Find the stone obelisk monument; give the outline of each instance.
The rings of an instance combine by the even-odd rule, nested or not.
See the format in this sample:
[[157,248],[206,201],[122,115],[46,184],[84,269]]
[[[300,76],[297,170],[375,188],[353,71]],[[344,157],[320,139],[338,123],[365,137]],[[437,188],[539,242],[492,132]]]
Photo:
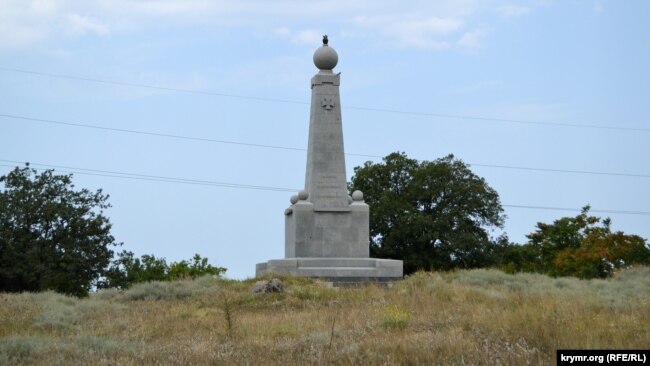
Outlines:
[[321,278],[336,282],[390,281],[401,278],[403,274],[402,261],[397,260],[369,258],[369,206],[363,202],[363,192],[355,191],[350,198],[347,191],[347,186],[339,90],[340,74],[332,71],[339,59],[335,50],[328,45],[328,38],[323,36],[323,46],[316,50],[313,60],[319,71],[311,80],[312,91],[305,189],[291,198],[291,206],[285,210],[285,258],[256,264],[256,276],[269,272]]

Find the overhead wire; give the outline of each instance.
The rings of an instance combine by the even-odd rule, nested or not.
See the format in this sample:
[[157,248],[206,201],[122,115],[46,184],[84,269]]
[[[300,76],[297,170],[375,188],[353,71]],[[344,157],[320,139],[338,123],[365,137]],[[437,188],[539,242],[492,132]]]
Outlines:
[[[187,184],[240,189],[286,192],[297,192],[298,189],[285,188],[222,182],[214,181],[152,175],[93,169],[81,168],[67,166],[35,163],[30,163],[30,165],[52,168],[63,169],[58,172],[117,178],[148,181]],[[512,208],[576,212],[581,210],[581,208],[553,207],[544,206],[501,204],[502,207]],[[589,211],[595,213],[637,215],[650,216],[650,212],[646,211],[621,210],[605,209],[592,209]],[[17,161],[0,159],[0,162],[21,163]],[[14,168],[14,165],[0,164],[0,166]]]
[[[151,85],[145,84],[49,73],[21,69],[9,68],[0,66],[0,70],[42,76],[116,85],[213,96],[254,100],[268,102],[308,105],[309,103],[300,101],[272,98],[251,96]],[[41,164],[33,164],[37,165],[68,169],[61,172],[119,178],[211,186],[234,188],[292,192],[296,189],[250,185],[231,183],[129,173]],[[109,131],[206,142],[237,145],[262,148],[302,151],[307,149],[292,147],[250,143],[162,133],[157,132],[126,129],[79,123],[29,117],[10,114],[0,114],[0,117],[27,120],[37,122],[103,130]],[[563,127],[590,128],[650,132],[647,128],[561,123],[473,116],[386,109],[379,108],[352,106],[342,106],[348,109],[399,114],[445,118],[540,125]],[[490,164],[482,164],[468,163],[472,166],[550,172],[650,178],[650,175],[640,174],[538,168]],[[503,207],[568,211],[577,211],[572,208],[553,207],[522,205],[502,205]],[[650,215],[650,212],[640,211],[612,210],[592,210],[592,212],[643,215]],[[349,153],[345,155],[375,158],[382,158],[377,155]],[[13,167],[5,164],[0,164],[0,166]],[[4,160],[0,161],[11,162],[15,161]]]
[[[30,121],[34,122],[84,128],[102,130],[114,132],[127,133],[151,136],[185,140],[215,143],[237,145],[251,147],[297,151],[305,151],[308,149],[303,148],[274,145],[251,143],[237,141],[214,139],[201,137],[171,134],[149,131],[100,126],[98,125],[64,121],[29,117],[11,114],[0,113],[0,117]],[[493,164],[482,164],[467,162],[470,166],[494,168],[520,170],[563,173],[614,176],[644,178],[650,178],[650,174],[630,173],[606,172],[579,170],[528,167]],[[347,153],[344,155],[371,158],[382,158],[382,156],[376,155],[356,153]]]
[[[346,109],[416,116],[485,121],[492,122],[502,122],[520,124],[562,127],[585,128],[629,131],[644,132],[650,132],[650,128],[620,126],[585,124],[552,122],[502,118],[440,113],[415,111],[346,105],[341,108]],[[28,74],[49,77],[115,85],[122,86],[160,90],[212,96],[262,101],[266,102],[283,103],[303,105],[309,105],[309,102],[283,99],[242,95],[227,93],[214,92],[172,87],[159,86],[147,84],[128,82],[86,77],[64,74],[51,73],[0,66],[0,71]]]
[[[48,168],[56,168],[59,172],[95,176],[99,176],[139,180],[161,182],[199,185],[221,187],[272,191],[289,192],[297,192],[298,189],[253,185],[214,181],[171,177],[122,172],[94,169],[90,169],[48,164],[30,163],[30,166],[40,166]],[[8,162],[21,164],[22,162],[0,159],[1,162]],[[7,167],[15,167],[14,165],[0,164],[0,166]]]

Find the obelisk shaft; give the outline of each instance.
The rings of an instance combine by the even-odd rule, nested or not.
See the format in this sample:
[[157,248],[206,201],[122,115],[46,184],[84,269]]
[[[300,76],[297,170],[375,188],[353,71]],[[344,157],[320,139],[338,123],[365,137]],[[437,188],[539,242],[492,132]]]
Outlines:
[[329,70],[322,70],[311,79],[312,89],[312,94],[309,133],[305,189],[309,194],[309,199],[314,205],[314,211],[349,211],[345,162],[339,89],[340,81],[340,74],[334,74]]

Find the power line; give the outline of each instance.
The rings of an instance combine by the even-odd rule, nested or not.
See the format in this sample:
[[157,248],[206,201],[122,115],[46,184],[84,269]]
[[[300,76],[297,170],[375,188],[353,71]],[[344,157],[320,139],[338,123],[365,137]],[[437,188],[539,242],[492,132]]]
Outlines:
[[[158,182],[176,183],[231,188],[247,189],[273,191],[288,192],[298,192],[298,189],[252,185],[213,181],[161,176],[130,173],[102,170],[81,168],[57,165],[40,164],[36,163],[29,163],[32,165],[58,169],[63,168],[58,172],[95,176],[109,177]],[[21,164],[24,162],[0,159],[0,161]],[[9,167],[14,167],[14,165],[0,164],[0,166]]]
[[116,81],[67,75],[47,73],[34,71],[0,67],[0,70],[21,73],[50,77],[67,79],[99,83],[122,86],[160,90],[212,96],[225,97],[254,100],[268,102],[309,105],[310,103],[299,101],[272,98],[249,96],[245,96],[225,93],[221,93],[188,89],[150,85],[137,83]]
[[[6,114],[0,113],[0,117],[30,121],[35,122],[83,128],[102,130],[114,132],[127,133],[167,138],[214,143],[237,145],[261,148],[275,149],[297,151],[307,151],[303,148],[291,147],[275,145],[259,144],[199,137],[170,134],[148,131],[108,127],[90,124],[79,123],[29,117],[10,114]],[[505,169],[534,171],[564,173],[613,176],[631,177],[640,178],[650,178],[650,175],[645,174],[629,173],[604,172],[592,171],[542,168],[515,166],[491,164],[481,164],[467,163],[472,166]],[[346,155],[370,158],[382,158],[382,156],[366,154],[352,153],[346,153]]]
[[[570,208],[554,207],[539,206],[519,205],[510,205],[504,204],[501,206],[511,208],[534,209],[548,210],[559,211],[570,211],[572,212],[577,211],[581,211],[581,209]],[[590,207],[590,212],[598,213],[613,214],[619,214],[642,215],[650,215],[650,212],[644,211],[617,210],[599,209],[591,209]]]
[[[459,119],[464,120],[473,120],[493,122],[502,122],[519,124],[564,127],[585,128],[615,130],[645,132],[650,132],[650,128],[611,126],[587,124],[566,123],[498,118],[464,115],[400,110],[358,106],[341,106],[346,109],[416,116]],[[0,70],[4,71],[50,77],[114,85],[185,93],[250,100],[254,100],[268,102],[308,105],[308,102],[292,100],[263,97],[239,95],[235,94],[204,91],[180,88],[158,86],[146,84],[118,81],[61,74],[49,73],[20,69],[4,67],[0,66]]]
[[[170,177],[132,173],[72,167],[66,166],[35,163],[29,163],[33,165],[51,168],[64,168],[59,172],[96,176],[119,178],[137,180],[185,184],[200,185],[227,188],[245,189],[286,192],[297,192],[297,189],[251,185],[222,182]],[[583,210],[574,208],[525,205],[518,205],[502,204],[502,207],[526,209],[548,210],[559,211],[568,211],[573,212]],[[650,212],[646,211],[617,210],[603,209],[590,209],[590,212],[596,213],[615,214],[637,215],[650,216]],[[0,161],[22,164],[22,162],[0,159]],[[4,164],[0,164],[0,166],[13,168],[13,165]]]
[[553,172],[563,173],[582,174],[596,175],[615,176],[633,177],[642,178],[650,178],[650,175],[642,174],[625,173],[605,172],[591,171],[575,170],[557,169],[543,168],[539,168],[516,166],[497,165],[489,164],[480,164],[468,163],[469,165],[478,167],[501,168],[505,169],[526,170],[530,171]]
[[213,139],[191,136],[187,136],[154,132],[138,130],[117,128],[96,125],[45,119],[36,118],[0,113],[0,117],[25,120],[35,122],[76,127],[108,131],[161,137],[206,142],[228,144],[256,147],[289,150],[306,151],[306,149],[289,147],[258,144],[221,140]]

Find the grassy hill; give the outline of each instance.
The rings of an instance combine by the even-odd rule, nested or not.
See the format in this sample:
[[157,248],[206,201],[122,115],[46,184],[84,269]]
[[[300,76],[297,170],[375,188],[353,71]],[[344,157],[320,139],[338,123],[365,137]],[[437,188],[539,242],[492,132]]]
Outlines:
[[494,270],[479,270],[444,273],[419,273],[387,288],[371,285],[358,288],[330,288],[324,283],[307,279],[282,277],[286,292],[274,294],[252,294],[250,290],[254,280],[231,281],[210,277],[189,281],[143,283],[123,292],[113,290],[101,291],[83,300],[50,293],[0,294],[0,364],[93,364],[145,365],[150,364],[364,364],[553,364],[556,348],[650,348],[647,321],[650,317],[650,268],[642,267],[619,272],[613,279],[584,281],[571,278],[554,278],[533,274],[508,275]]

